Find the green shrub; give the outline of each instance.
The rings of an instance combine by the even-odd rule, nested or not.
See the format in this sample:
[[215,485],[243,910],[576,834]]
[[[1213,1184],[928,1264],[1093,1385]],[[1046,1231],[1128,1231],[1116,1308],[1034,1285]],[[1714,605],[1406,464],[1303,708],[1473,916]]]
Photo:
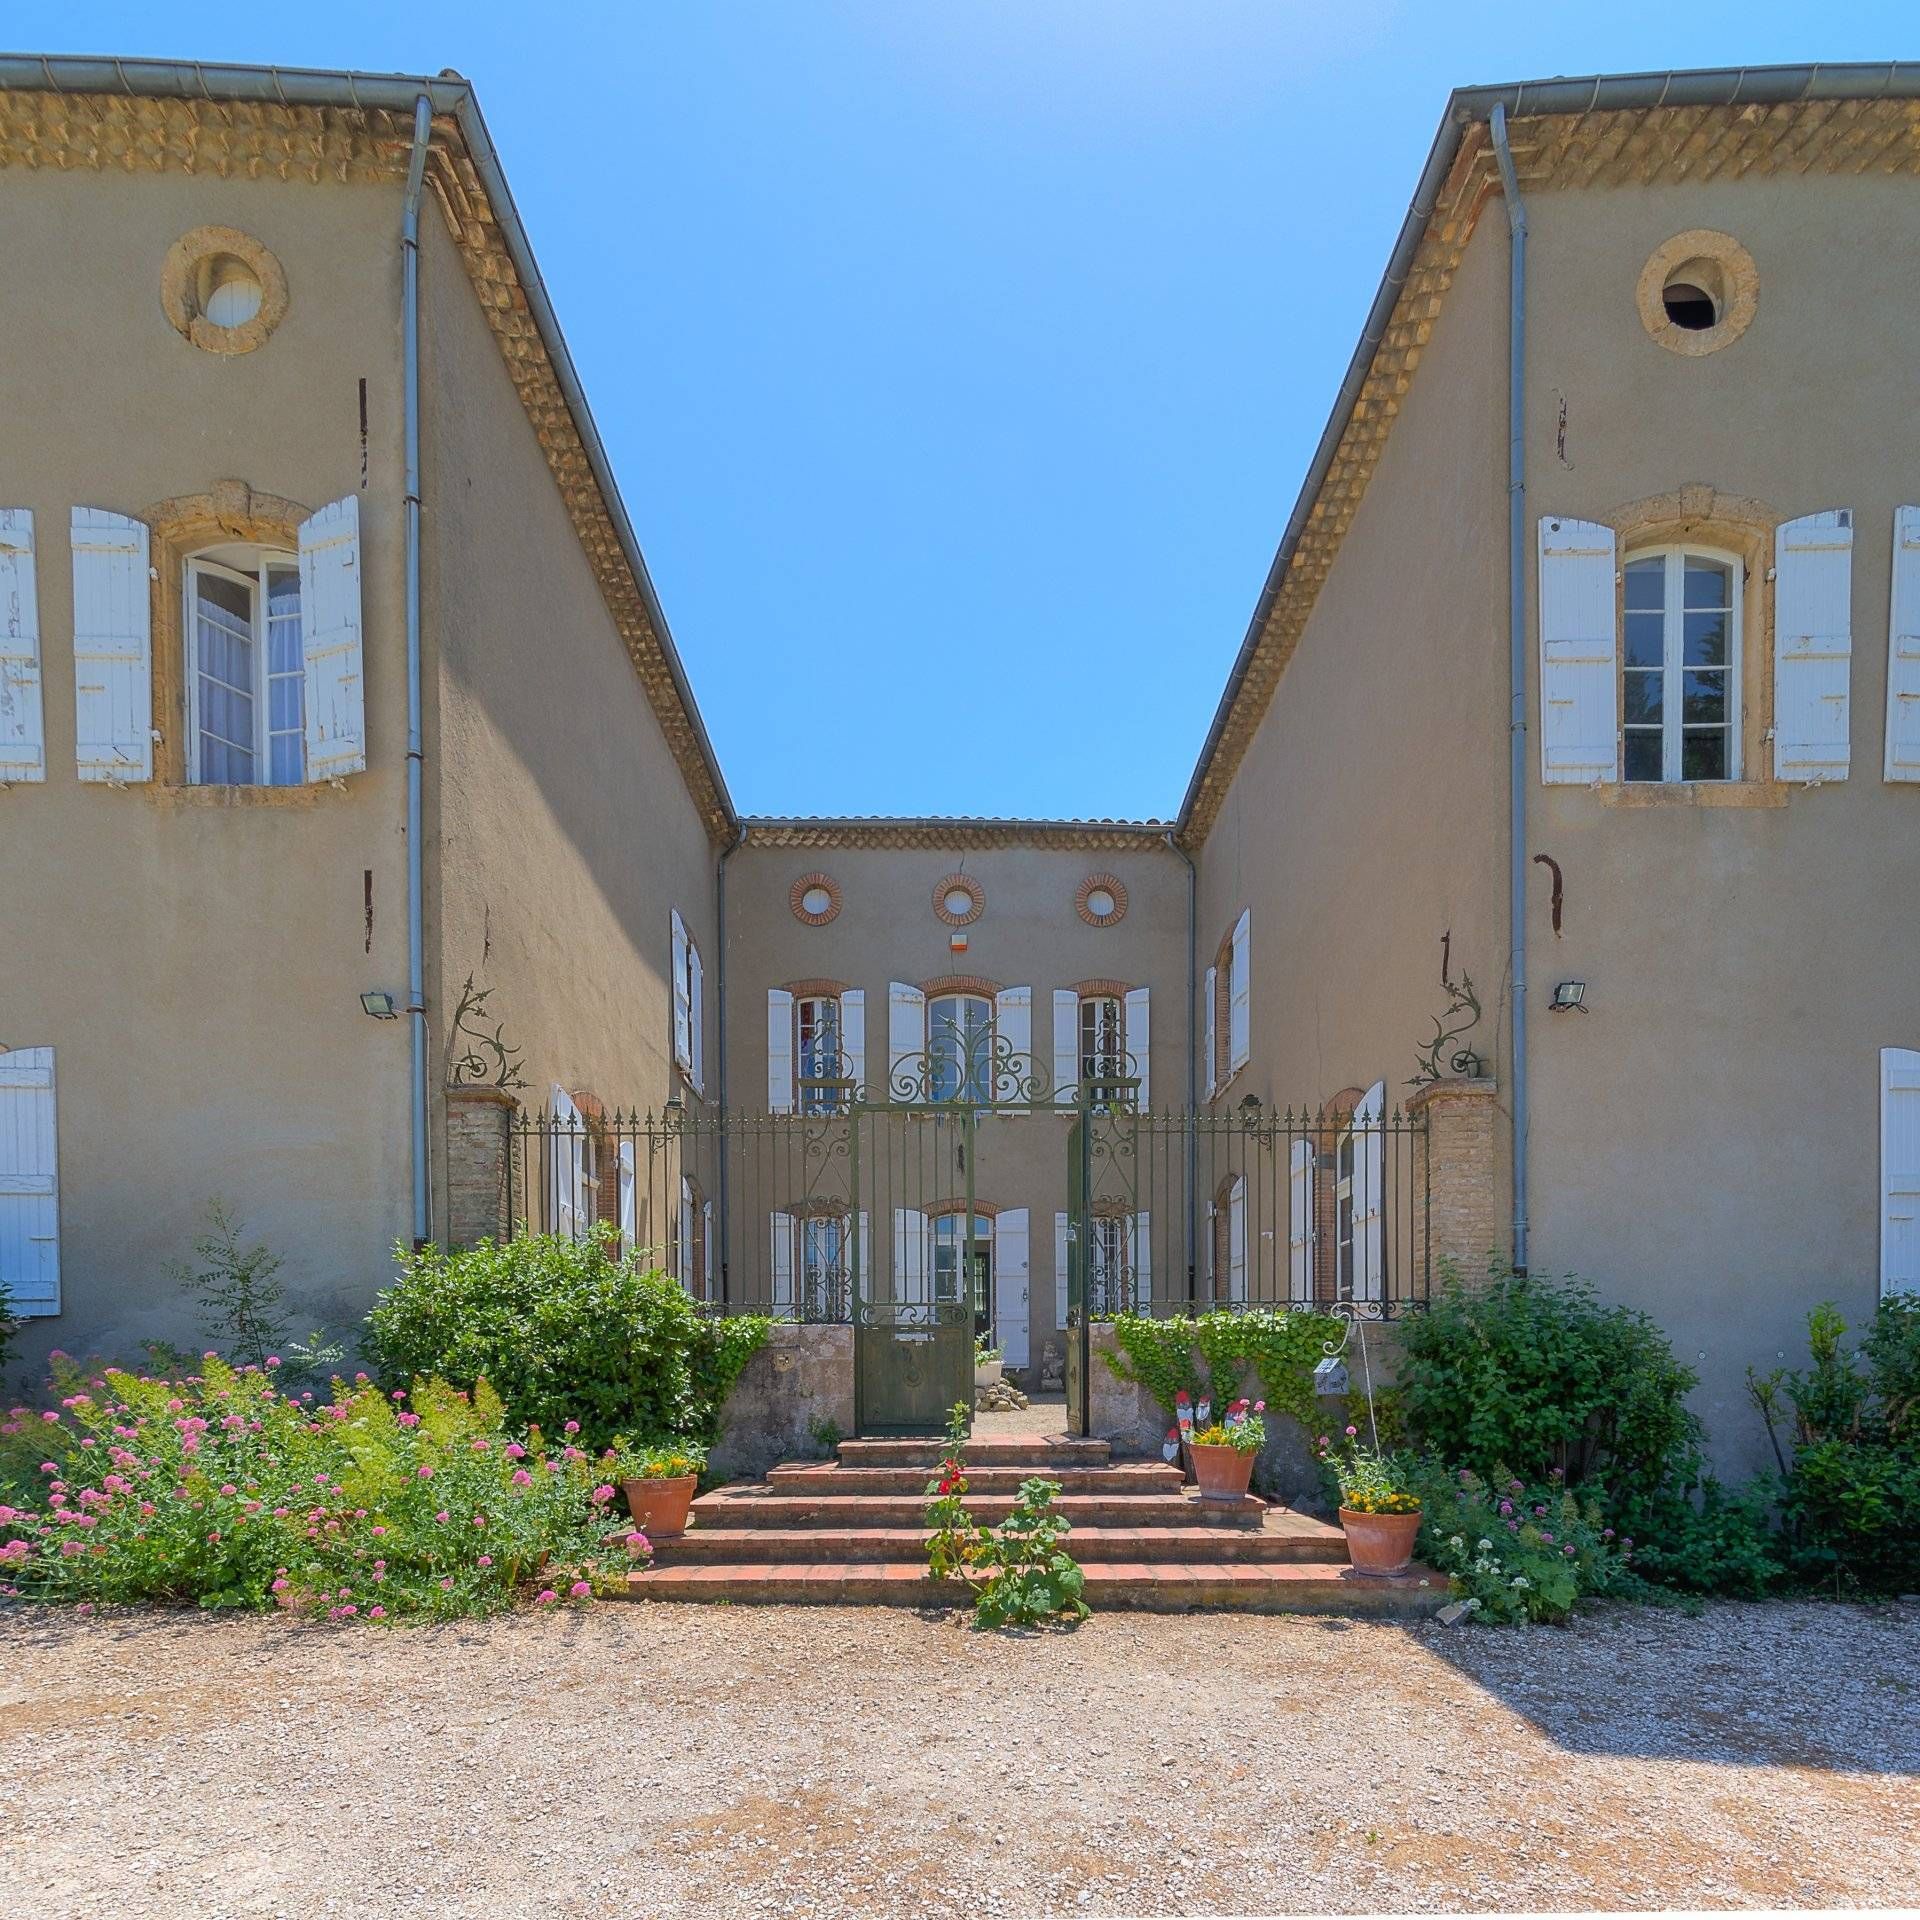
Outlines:
[[1312,1371],[1330,1346],[1338,1347],[1345,1330],[1335,1317],[1314,1312],[1258,1310],[1236,1311],[1212,1310],[1199,1315],[1159,1318],[1122,1314],[1113,1320],[1117,1346],[1106,1358],[1115,1376],[1141,1386],[1161,1404],[1171,1424],[1182,1392],[1197,1400],[1205,1390],[1220,1411],[1239,1396],[1240,1383],[1248,1368],[1255,1370],[1271,1411],[1288,1413],[1310,1429],[1318,1418]]
[[536,1235],[451,1253],[435,1246],[399,1255],[401,1273],[368,1313],[368,1344],[384,1376],[395,1386],[433,1375],[470,1390],[485,1379],[520,1418],[553,1431],[568,1417],[581,1423],[583,1445],[600,1450],[622,1436],[640,1441],[683,1437],[709,1444],[718,1438],[721,1407],[744,1365],[765,1339],[771,1322],[763,1316],[716,1317],[701,1312],[676,1280],[614,1257],[610,1231],[585,1241]]
[[1692,1477],[1701,1428],[1684,1403],[1698,1376],[1676,1359],[1666,1336],[1647,1315],[1624,1307],[1602,1305],[1584,1281],[1530,1277],[1497,1267],[1471,1285],[1449,1272],[1429,1311],[1404,1322],[1405,1362],[1399,1384],[1412,1438],[1434,1455],[1485,1474],[1508,1469],[1530,1483],[1545,1483],[1556,1474],[1570,1487],[1589,1488],[1612,1504],[1647,1498]]
[[1624,1503],[1616,1515],[1621,1531],[1636,1541],[1633,1565],[1647,1581],[1680,1593],[1758,1599],[1777,1588],[1784,1574],[1782,1545],[1774,1517],[1778,1485],[1769,1475],[1730,1489],[1708,1474],[1695,1486],[1663,1489],[1653,1496]]
[[1023,1480],[1016,1503],[1005,1522],[981,1534],[974,1563],[984,1577],[976,1597],[975,1626],[986,1630],[1008,1625],[1072,1624],[1088,1618],[1090,1610],[1084,1600],[1084,1574],[1063,1545],[1071,1526],[1055,1509],[1060,1484],[1037,1476]]

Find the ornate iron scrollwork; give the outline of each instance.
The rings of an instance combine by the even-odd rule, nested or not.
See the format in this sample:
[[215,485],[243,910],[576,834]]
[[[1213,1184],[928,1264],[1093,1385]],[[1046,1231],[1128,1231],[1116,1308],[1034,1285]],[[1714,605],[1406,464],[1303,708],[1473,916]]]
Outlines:
[[490,1086],[505,1090],[519,1090],[527,1084],[519,1065],[523,1050],[505,1043],[503,1023],[495,1020],[490,1031],[483,1023],[487,1016],[486,1004],[493,989],[476,989],[472,974],[468,974],[448,1032],[448,1084],[454,1086]]
[[972,1036],[955,1036],[955,1044],[935,1046],[892,1062],[888,1078],[889,1098],[894,1104],[988,1108],[1045,1106],[1053,1099],[1051,1071],[1029,1054],[1020,1054],[995,1029]]
[[1483,1009],[1470,977],[1464,971],[1457,982],[1450,978],[1450,951],[1451,931],[1442,936],[1441,984],[1450,997],[1443,1014],[1430,1016],[1436,1029],[1430,1041],[1416,1052],[1416,1073],[1406,1084],[1413,1088],[1439,1081],[1448,1074],[1469,1078],[1477,1078],[1484,1068],[1480,1055],[1469,1047],[1456,1047],[1447,1055],[1445,1071],[1440,1063],[1444,1052],[1480,1022]]

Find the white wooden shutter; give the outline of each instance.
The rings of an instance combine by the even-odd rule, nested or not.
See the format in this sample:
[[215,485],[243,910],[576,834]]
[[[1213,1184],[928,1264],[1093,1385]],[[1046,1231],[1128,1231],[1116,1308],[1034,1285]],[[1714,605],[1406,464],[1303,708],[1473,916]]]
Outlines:
[[1128,1074],[1139,1082],[1134,1096],[1138,1107],[1142,1112],[1150,1108],[1150,1029],[1149,988],[1141,987],[1129,991],[1124,998],[1124,1046],[1129,1057]]
[[771,1215],[771,1271],[772,1305],[776,1314],[791,1311],[794,1303],[794,1271],[796,1259],[797,1224],[794,1215],[775,1210]]
[[925,1214],[915,1209],[895,1208],[894,1216],[893,1299],[898,1305],[925,1308],[930,1304],[928,1265],[928,1222]]
[[1055,1101],[1063,1105],[1072,1105],[1077,1098],[1079,1078],[1079,996],[1073,990],[1057,989],[1052,993],[1053,1063]]
[[580,1165],[583,1141],[583,1122],[574,1101],[556,1084],[552,1089],[552,1151],[553,1233],[569,1239],[579,1238],[582,1228]]
[[1030,1230],[1028,1209],[1004,1209],[994,1221],[994,1252],[995,1332],[1005,1366],[1024,1369],[1029,1363]]
[[889,1099],[903,1102],[925,1097],[925,1089],[919,1088],[921,1059],[927,1048],[925,994],[909,984],[892,982],[889,989]]
[[1150,1211],[1141,1211],[1133,1216],[1132,1225],[1133,1255],[1133,1289],[1134,1311],[1139,1314],[1150,1313],[1152,1296],[1152,1244]]
[[866,1060],[864,990],[855,988],[846,990],[840,997],[840,1033],[846,1073],[853,1083],[853,1096],[856,1100],[865,1098]]
[[1056,1327],[1064,1329],[1068,1321],[1070,1247],[1069,1216],[1064,1212],[1057,1212],[1054,1217],[1055,1229],[1055,1271]]
[[1881,1052],[1881,1198],[1880,1289],[1883,1297],[1894,1292],[1920,1289],[1920,1050],[1888,1048]]
[[71,516],[77,764],[80,779],[92,782],[140,782],[152,778],[152,714],[148,528],[142,523],[106,510],[75,506]]
[[618,1217],[621,1255],[628,1258],[635,1251],[637,1230],[637,1183],[636,1150],[634,1141],[624,1140],[618,1146]]
[[[988,1101],[1018,1094],[1017,1082],[1029,1075],[1032,1067],[1032,989],[1021,985],[1003,990],[995,998],[996,1045],[987,1067],[988,1084],[985,1090]],[[999,1086],[999,1061],[1004,1053],[1011,1053],[1014,1063],[1015,1086]]]
[[1895,511],[1886,724],[1885,777],[1888,781],[1920,781],[1920,506],[1902,506]]
[[1242,912],[1233,929],[1231,948],[1231,994],[1229,1010],[1229,1063],[1231,1071],[1237,1071],[1250,1061],[1250,908]]
[[690,1078],[696,1091],[704,1093],[704,966],[698,947],[689,945],[689,991]]
[[1382,1299],[1384,1276],[1384,1081],[1376,1081],[1355,1109],[1352,1122],[1355,1133],[1354,1249],[1356,1298],[1371,1301]]
[[692,1182],[683,1174],[680,1184],[680,1198],[678,1212],[678,1241],[675,1264],[677,1279],[690,1294],[694,1290],[695,1272],[695,1209]]
[[1611,527],[1568,518],[1542,517],[1538,527],[1541,737],[1541,778],[1547,784],[1594,784],[1618,779],[1618,698],[1616,684],[1616,539]]
[[1314,1150],[1307,1140],[1294,1140],[1290,1150],[1289,1181],[1289,1250],[1290,1296],[1294,1304],[1309,1304],[1313,1296],[1314,1209],[1313,1178]]
[[1246,1181],[1244,1175],[1234,1175],[1229,1192],[1229,1269],[1229,1301],[1242,1304],[1248,1298]]
[[769,1113],[784,1114],[793,1110],[795,1093],[794,996],[786,990],[769,988],[767,998],[767,1098]]
[[316,511],[298,530],[302,646],[303,650],[306,777],[308,784],[362,771],[367,767],[358,496],[350,494]]
[[55,1071],[54,1048],[40,1046],[0,1053],[0,1289],[4,1289],[7,1312],[20,1318],[56,1315],[61,1306]]
[[1844,779],[1849,771],[1852,517],[1847,509],[1807,515],[1778,527],[1775,540],[1774,773],[1777,779],[1808,782]]
[[691,1071],[691,1005],[688,978],[689,943],[685,925],[675,908],[671,913],[671,957],[673,1012],[673,1045],[675,1062],[684,1069]]
[[33,516],[30,509],[0,509],[0,783],[45,781],[45,737],[41,681]]
[[1218,1053],[1217,1042],[1217,968],[1210,966],[1205,970],[1203,991],[1204,1009],[1205,1083],[1206,1097],[1211,1099],[1216,1091]]
[[711,1296],[713,1289],[710,1283],[718,1274],[718,1252],[714,1232],[714,1202],[710,1199],[703,1202],[701,1213],[701,1232],[699,1244],[699,1269],[702,1281],[702,1296]]

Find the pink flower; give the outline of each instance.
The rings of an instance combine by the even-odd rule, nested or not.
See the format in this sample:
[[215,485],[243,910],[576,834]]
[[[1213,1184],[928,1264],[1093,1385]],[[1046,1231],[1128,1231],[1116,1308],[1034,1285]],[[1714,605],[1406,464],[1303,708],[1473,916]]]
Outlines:
[[451,1591],[454,1584],[453,1580],[451,1576],[443,1576],[439,1583],[442,1589],[446,1591]]
[[393,1390],[390,1397],[395,1401],[400,1401],[406,1399],[406,1390],[402,1389]]
[[219,1491],[222,1497],[230,1498],[237,1496],[238,1488],[230,1482],[222,1485]]
[[512,1476],[512,1484],[522,1487],[530,1486],[532,1482],[532,1476],[526,1469],[518,1469]]
[[483,1569],[491,1567],[493,1563],[492,1556],[483,1554],[477,1557],[476,1565]]
[[555,1603],[557,1599],[557,1593],[551,1589],[544,1589],[536,1597],[535,1605],[542,1606]]
[[288,1591],[291,1585],[290,1581],[283,1577],[274,1580],[271,1584],[270,1590],[276,1594]]
[[614,1490],[612,1486],[603,1484],[593,1489],[592,1500],[597,1503],[603,1503],[612,1499],[614,1495]]
[[280,1357],[276,1355],[268,1355],[264,1361],[265,1368],[269,1370],[278,1369],[282,1363]]
[[433,1477],[433,1468],[427,1464],[422,1464],[417,1470],[417,1477],[423,1480]]
[[573,1583],[569,1589],[570,1598],[583,1599],[590,1597],[591,1593],[590,1583],[583,1579]]
[[507,1458],[517,1460],[525,1457],[526,1449],[519,1442],[509,1442],[504,1451]]
[[1256,1400],[1253,1404],[1253,1411],[1257,1414],[1263,1414],[1266,1409],[1266,1402],[1262,1399]]
[[368,1618],[373,1619],[381,1619],[386,1617],[386,1609],[378,1604],[370,1608]]
[[576,1435],[580,1430],[579,1422],[570,1420],[564,1424],[563,1432],[569,1436]]
[[1345,1428],[1345,1432],[1348,1437],[1357,1437],[1357,1426],[1353,1425],[1349,1425]]
[[625,1539],[625,1546],[630,1555],[637,1557],[649,1551],[649,1542],[643,1532],[636,1530],[628,1533]]
[[437,1512],[434,1517],[436,1524],[445,1525],[449,1522],[449,1512],[445,1508]]

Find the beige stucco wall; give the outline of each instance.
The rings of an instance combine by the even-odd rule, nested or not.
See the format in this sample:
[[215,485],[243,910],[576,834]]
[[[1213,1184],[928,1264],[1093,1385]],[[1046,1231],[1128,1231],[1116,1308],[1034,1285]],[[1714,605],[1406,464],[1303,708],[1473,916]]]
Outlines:
[[[188,1254],[209,1197],[223,1195],[284,1258],[292,1318],[304,1326],[355,1319],[407,1222],[406,1025],[367,1019],[356,998],[363,987],[405,988],[398,195],[378,188],[0,168],[9,269],[0,279],[0,501],[35,511],[48,780],[0,792],[0,1044],[56,1048],[64,1313],[29,1325],[22,1355],[36,1363],[48,1347],[130,1355],[141,1338],[193,1339],[194,1313],[163,1269]],[[312,507],[360,490],[369,771],[289,804],[208,805],[209,794],[80,784],[75,771],[69,510],[78,503],[131,514],[232,478]],[[244,228],[280,256],[292,295],[285,322],[259,352],[224,358],[191,347],[161,315],[161,260],[182,232],[209,222]],[[361,485],[360,380],[369,390],[368,469]],[[376,916],[368,952],[362,875],[371,873]]]
[[[1017,848],[964,852],[839,848],[798,851],[750,846],[730,860],[727,874],[729,1095],[732,1106],[764,1113],[768,1096],[768,988],[824,979],[865,990],[867,1084],[871,1098],[881,1099],[887,1065],[889,984],[918,985],[962,973],[1033,991],[1033,1052],[1050,1079],[1052,1066],[1051,993],[1090,980],[1115,980],[1150,992],[1149,1096],[1156,1108],[1179,1107],[1186,1099],[1186,1028],[1182,1015],[1186,962],[1187,868],[1164,848],[1127,852]],[[1054,1215],[1066,1207],[1068,1119],[1050,1115],[983,1119],[975,1140],[974,1195],[985,1210],[1026,1207],[1029,1213],[1029,1359],[1036,1367],[1048,1339],[1057,1340]],[[966,1191],[953,1134],[883,1122],[862,1125],[863,1192],[874,1213],[876,1293],[885,1292],[893,1209],[962,1200]],[[763,1289],[775,1183],[804,1176],[770,1159],[736,1176],[729,1257]],[[1152,1220],[1154,1292],[1175,1296],[1185,1290],[1182,1202],[1166,1185],[1172,1158],[1162,1154],[1140,1188]],[[935,884],[958,870],[980,882],[986,904],[961,955],[950,950],[953,931],[932,910]],[[1105,929],[1089,926],[1075,911],[1075,890],[1096,871],[1119,877],[1130,895],[1126,917]],[[807,926],[794,915],[788,898],[796,879],[825,871],[844,892],[842,912],[827,926]]]
[[[1839,506],[1855,510],[1851,778],[1771,807],[1626,809],[1586,789],[1529,787],[1529,840],[1565,872],[1564,937],[1552,938],[1543,877],[1529,892],[1536,1009],[1559,977],[1588,981],[1587,1013],[1534,1020],[1533,1263],[1580,1269],[1661,1319],[1704,1380],[1697,1404],[1729,1466],[1760,1465],[1764,1438],[1743,1394],[1746,1367],[1804,1362],[1804,1312],[1830,1297],[1858,1324],[1872,1309],[1878,1260],[1878,1049],[1920,1045],[1920,793],[1882,781],[1892,511],[1920,497],[1913,316],[1920,307],[1920,204],[1901,180],[1783,178],[1691,187],[1533,196],[1528,430],[1532,511],[1608,519],[1624,504],[1691,482],[1762,501],[1778,519]],[[1647,255],[1672,234],[1698,226],[1728,231],[1751,251],[1761,279],[1757,314],[1745,337],[1704,359],[1671,355],[1647,339],[1634,306],[1634,282]],[[1555,453],[1560,395],[1567,405],[1566,460]]]
[[[527,1102],[544,1103],[554,1086],[595,1094],[608,1107],[658,1107],[673,1089],[669,916],[677,906],[707,963],[707,1091],[717,1095],[713,848],[618,633],[446,228],[432,212],[423,222],[424,585],[428,647],[427,842],[439,855],[429,894],[436,1086],[444,1070],[445,1030],[466,977],[493,991],[488,1010],[523,1054]],[[436,1152],[436,1195],[445,1186]]]

